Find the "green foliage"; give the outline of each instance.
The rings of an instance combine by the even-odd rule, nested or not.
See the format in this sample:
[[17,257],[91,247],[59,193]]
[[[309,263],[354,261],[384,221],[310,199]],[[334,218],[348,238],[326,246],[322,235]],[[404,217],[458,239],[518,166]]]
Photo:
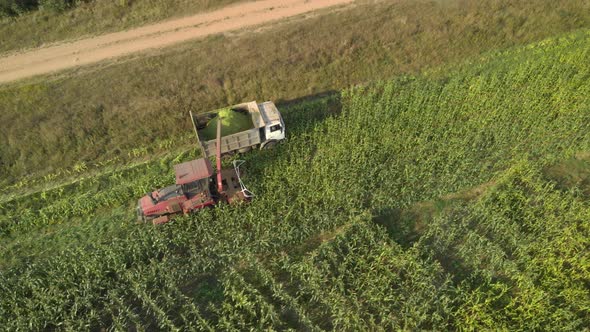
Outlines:
[[0,18],[5,17],[16,16],[37,6],[37,0],[0,0]]
[[[249,205],[221,206],[181,218],[161,227],[133,225],[133,205],[144,190],[172,181],[171,164],[196,156],[188,152],[110,172],[42,192],[6,200],[0,208],[3,259],[0,282],[0,325],[9,330],[65,329],[212,330],[407,330],[494,329],[517,330],[581,330],[590,325],[589,271],[590,207],[580,188],[562,188],[546,177],[543,169],[590,149],[590,93],[588,89],[590,32],[581,32],[491,56],[450,71],[418,76],[406,76],[281,108],[290,138],[274,150],[254,152],[241,157],[248,160],[244,180],[257,196]],[[425,202],[488,182],[488,190],[478,198],[445,205],[407,241],[397,242],[375,221],[383,211],[411,209]]]
[[89,0],[0,0],[0,17],[7,17],[20,15],[28,11],[37,9],[48,10],[56,12],[61,12],[74,7],[81,3],[91,1]]
[[39,8],[45,10],[51,10],[56,12],[60,12],[73,7],[76,3],[80,2],[82,1],[74,0],[39,0]]

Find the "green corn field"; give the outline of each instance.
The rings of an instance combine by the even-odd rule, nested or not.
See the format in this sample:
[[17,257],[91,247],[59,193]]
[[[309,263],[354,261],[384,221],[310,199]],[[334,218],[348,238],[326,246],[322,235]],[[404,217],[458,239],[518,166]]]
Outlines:
[[148,191],[173,182],[173,164],[200,156],[195,147],[154,160],[100,172],[60,186],[53,185],[34,192],[2,191],[0,208],[0,326],[7,331],[53,330],[173,331],[320,330],[353,331],[430,330],[582,331],[590,326],[590,82],[590,30],[582,31],[482,57],[462,64],[352,88],[330,95],[281,107],[288,130],[288,140],[274,149],[245,154],[244,180],[256,197],[249,205],[214,207],[157,227],[135,224],[134,203]]

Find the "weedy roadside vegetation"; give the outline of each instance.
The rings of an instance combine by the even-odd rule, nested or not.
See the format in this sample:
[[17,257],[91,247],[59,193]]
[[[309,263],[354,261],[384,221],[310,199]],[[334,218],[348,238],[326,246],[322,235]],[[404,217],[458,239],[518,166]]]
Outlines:
[[207,111],[248,100],[265,100],[286,101],[343,89],[370,81],[388,80],[397,75],[410,74],[451,63],[458,63],[494,49],[504,49],[585,27],[590,27],[590,6],[587,1],[446,1],[440,2],[404,0],[395,2],[360,3],[354,8],[280,25],[261,32],[214,37],[170,49],[162,54],[77,70],[54,77],[43,77],[0,88],[0,123],[11,123],[0,128],[0,167],[2,188],[31,177],[41,177],[69,169],[82,162],[94,170],[93,165],[118,158],[120,164],[130,164],[129,153],[134,149],[148,146],[153,154],[170,150],[159,143],[191,132],[188,111]]

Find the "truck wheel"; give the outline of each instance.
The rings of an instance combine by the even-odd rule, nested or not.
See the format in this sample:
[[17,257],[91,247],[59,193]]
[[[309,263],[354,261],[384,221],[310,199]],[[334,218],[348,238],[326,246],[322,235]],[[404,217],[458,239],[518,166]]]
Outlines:
[[246,148],[242,148],[237,151],[240,153],[246,153],[250,151],[251,151],[252,148],[250,147],[244,147]]
[[274,148],[277,144],[277,141],[270,141],[266,143],[263,147],[263,149],[270,149]]

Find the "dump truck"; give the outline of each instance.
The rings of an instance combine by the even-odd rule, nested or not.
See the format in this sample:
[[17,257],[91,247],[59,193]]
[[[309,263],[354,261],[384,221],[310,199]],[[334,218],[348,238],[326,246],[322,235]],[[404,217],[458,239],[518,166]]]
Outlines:
[[249,200],[253,195],[244,185],[240,176],[240,166],[243,161],[233,161],[233,168],[221,169],[221,133],[222,121],[217,121],[217,135],[215,151],[217,166],[214,173],[209,157],[205,157],[182,163],[174,166],[176,180],[175,184],[149,193],[139,199],[136,210],[138,222],[160,224],[168,222],[174,215],[186,214],[223,202],[231,204]]
[[285,126],[281,115],[274,103],[271,101],[264,102],[259,104],[255,101],[230,106],[229,109],[217,110],[205,113],[197,114],[190,113],[191,118],[198,143],[206,157],[213,155],[217,146],[216,139],[207,136],[206,128],[210,126],[223,110],[237,113],[247,117],[251,122],[247,128],[238,132],[226,135],[222,135],[220,145],[222,155],[232,154],[237,152],[244,153],[256,148],[264,149],[271,148],[281,141],[285,139]]

